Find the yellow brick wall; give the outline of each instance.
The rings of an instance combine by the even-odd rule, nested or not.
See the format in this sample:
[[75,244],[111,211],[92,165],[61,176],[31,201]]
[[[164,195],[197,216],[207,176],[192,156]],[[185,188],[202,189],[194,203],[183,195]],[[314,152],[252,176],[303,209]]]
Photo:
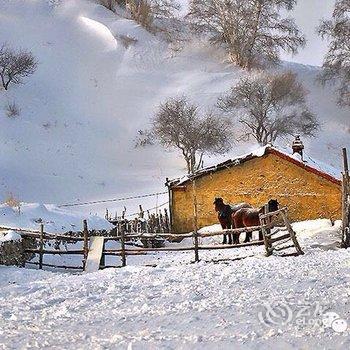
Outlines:
[[[232,203],[247,202],[254,206],[260,207],[272,198],[277,198],[280,205],[289,207],[289,216],[292,221],[297,221],[321,218],[341,219],[341,186],[325,179],[273,154],[268,155],[248,161],[242,164],[201,177],[196,179],[196,187],[198,207],[198,226],[201,227],[217,223],[217,215],[212,204],[215,197],[222,197],[226,203]],[[173,231],[181,233],[191,231],[193,227],[193,205],[192,184],[188,183],[185,188],[174,188],[172,192],[172,209]]]

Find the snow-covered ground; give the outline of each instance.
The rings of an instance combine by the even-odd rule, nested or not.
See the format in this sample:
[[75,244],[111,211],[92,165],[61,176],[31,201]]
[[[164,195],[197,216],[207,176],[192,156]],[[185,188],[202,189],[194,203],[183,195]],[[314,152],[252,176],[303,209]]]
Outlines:
[[[305,255],[297,257],[263,257],[263,247],[245,248],[207,252],[200,251],[201,263],[192,263],[194,253],[160,253],[144,257],[129,257],[127,268],[109,269],[90,274],[53,272],[0,266],[0,349],[42,348],[59,349],[152,349],[156,348],[175,349],[232,349],[348,349],[350,345],[349,328],[345,329],[350,323],[350,259],[349,251],[337,248],[340,237],[340,222],[336,222],[334,227],[327,219],[294,224]],[[144,266],[153,263],[156,267]]]
[[[25,84],[10,87],[9,91],[0,90],[0,138],[1,142],[0,165],[0,201],[11,191],[19,200],[29,202],[58,203],[118,197],[135,194],[141,194],[164,190],[165,179],[184,174],[184,163],[178,154],[165,152],[159,148],[134,149],[134,139],[138,129],[146,128],[156,106],[170,96],[186,93],[205,109],[214,105],[217,98],[241,77],[243,72],[225,62],[223,53],[215,47],[206,48],[198,43],[190,42],[181,53],[174,53],[160,40],[147,32],[131,20],[117,16],[93,1],[85,0],[13,0],[0,2],[0,43],[6,42],[11,46],[31,50],[39,62],[37,71],[25,80]],[[285,62],[284,68],[295,71],[310,92],[309,100],[311,109],[318,115],[324,127],[319,138],[306,142],[305,153],[339,168],[341,163],[340,147],[349,145],[349,118],[348,111],[340,109],[335,105],[335,97],[331,89],[324,89],[314,81],[320,69],[313,67]],[[4,108],[8,102],[17,102],[21,110],[20,116],[13,119],[7,117]],[[121,210],[125,203],[129,213],[134,212],[141,201],[137,200],[132,202],[118,203],[112,209]],[[236,146],[226,158],[251,151],[251,145]],[[137,41],[127,48],[123,44],[122,36],[129,36]],[[106,207],[102,206],[85,209],[103,213]],[[143,204],[154,208],[157,199],[153,198]],[[214,164],[221,159],[207,158],[204,165]],[[166,202],[166,196],[158,197],[158,204]]]

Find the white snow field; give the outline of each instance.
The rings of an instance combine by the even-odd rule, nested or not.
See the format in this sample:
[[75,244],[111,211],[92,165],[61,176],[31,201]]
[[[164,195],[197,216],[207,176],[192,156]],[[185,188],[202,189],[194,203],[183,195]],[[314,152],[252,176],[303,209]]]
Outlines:
[[[54,272],[0,266],[0,349],[210,349],[350,349],[350,303],[350,259],[349,251],[337,248],[340,232],[340,221],[333,226],[327,219],[293,224],[306,255],[295,257],[263,257],[263,247],[245,248],[200,253],[201,263],[191,263],[194,253],[161,253],[145,257],[128,257],[128,266],[124,268],[108,269],[91,274]],[[155,263],[156,267],[144,266]],[[244,259],[232,259],[250,256]]]
[[[10,191],[20,200],[26,202],[61,203],[118,197],[164,190],[165,179],[185,174],[183,159],[176,153],[170,153],[155,147],[141,150],[134,148],[134,140],[138,130],[147,126],[156,106],[168,97],[185,93],[202,105],[204,110],[214,105],[218,96],[227,90],[244,72],[226,63],[222,52],[214,47],[206,47],[202,44],[191,42],[180,53],[174,53],[158,38],[148,33],[133,21],[117,16],[91,0],[0,0],[0,43],[7,42],[10,46],[31,50],[39,62],[37,71],[25,80],[25,84],[10,87],[8,91],[0,90],[0,138],[1,142],[0,165],[0,199],[4,198]],[[314,81],[320,68],[284,62],[283,68],[295,71],[310,92],[309,101],[310,107],[319,117],[324,127],[318,138],[307,141],[305,152],[335,167],[340,168],[340,146],[349,146],[349,113],[336,107],[334,94],[330,88],[324,89]],[[18,118],[8,118],[4,109],[7,103],[15,101],[22,111]],[[254,145],[236,146],[227,157],[249,152]],[[123,45],[122,36],[135,39],[135,43],[127,47]],[[140,201],[127,202],[128,213],[135,210]],[[205,165],[215,164],[219,160],[215,158],[205,158]],[[95,210],[104,211],[104,206],[82,209],[88,211]],[[113,209],[120,211],[125,203],[117,203]],[[149,207],[155,206],[156,199],[149,201]],[[165,202],[166,196],[160,197],[158,204]]]

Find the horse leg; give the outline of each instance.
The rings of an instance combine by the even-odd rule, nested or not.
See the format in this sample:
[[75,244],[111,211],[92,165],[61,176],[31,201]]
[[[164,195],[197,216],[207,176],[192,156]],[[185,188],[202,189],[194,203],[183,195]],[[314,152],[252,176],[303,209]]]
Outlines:
[[259,230],[259,240],[263,240],[263,234],[262,230]]
[[[227,234],[223,234],[223,240],[222,244],[227,244]],[[227,228],[226,225],[222,225],[222,228],[223,230]]]
[[246,239],[245,237],[244,243],[249,243],[252,239],[252,232],[247,232],[246,235]]
[[232,245],[232,236],[233,236],[230,232],[228,235],[228,244],[231,245]]
[[[233,228],[241,228],[243,227],[243,223],[240,221],[242,221],[241,217],[238,212],[236,216],[236,214],[233,214],[232,218],[232,222]],[[235,244],[239,244],[239,239],[240,235],[239,233],[235,233],[233,239],[233,243]]]
[[[247,243],[251,241],[252,239],[252,232],[246,232],[246,234],[245,238],[244,243]],[[247,221],[243,218],[243,220],[242,218],[243,228],[244,226],[247,230],[249,226],[251,226],[248,220]]]
[[234,236],[233,239],[234,244],[239,244],[239,241],[240,233],[236,233],[232,236]]
[[[218,217],[219,221],[221,225],[222,230],[226,229],[227,225],[225,220],[219,216]],[[227,243],[227,239],[226,234],[223,234],[223,240],[222,244],[226,244]]]
[[[232,233],[228,233],[228,244],[231,245],[232,245],[232,235],[233,237]],[[227,228],[230,229],[234,228],[233,227],[233,226],[232,222],[228,222]]]
[[239,244],[239,241],[240,233],[238,233],[234,235],[234,244]]

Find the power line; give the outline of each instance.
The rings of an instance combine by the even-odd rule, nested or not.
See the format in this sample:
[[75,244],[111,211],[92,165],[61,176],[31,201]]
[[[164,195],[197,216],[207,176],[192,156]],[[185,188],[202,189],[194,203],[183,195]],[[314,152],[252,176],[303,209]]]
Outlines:
[[148,194],[134,196],[126,197],[111,199],[102,200],[90,201],[78,203],[74,203],[62,204],[57,207],[69,207],[80,206],[98,204],[112,202],[123,201],[143,198],[156,196],[161,195],[168,194],[168,190],[164,192],[159,192]]
[[[169,201],[166,202],[161,204],[152,208],[150,208],[143,211],[146,212],[154,210],[162,207],[170,203],[169,202]],[[127,217],[135,216],[136,215],[140,214],[140,212],[136,212],[136,213],[124,215]]]

